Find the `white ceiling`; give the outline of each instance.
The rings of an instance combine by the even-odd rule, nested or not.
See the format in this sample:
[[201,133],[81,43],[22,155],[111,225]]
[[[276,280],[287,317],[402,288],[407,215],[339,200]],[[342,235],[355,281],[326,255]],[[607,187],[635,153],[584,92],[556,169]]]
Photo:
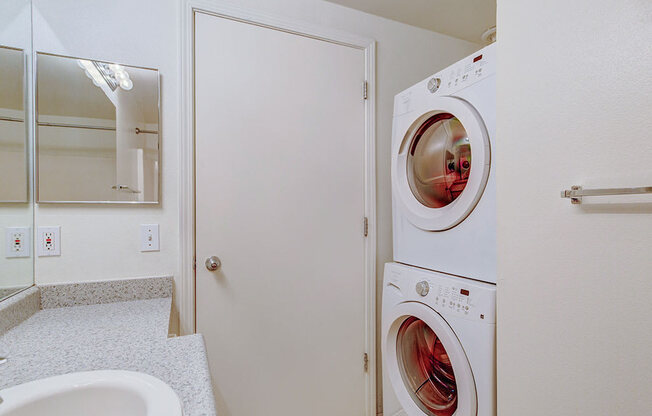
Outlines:
[[488,28],[496,25],[496,0],[326,0],[341,5],[404,23],[477,43],[482,43],[481,36]]

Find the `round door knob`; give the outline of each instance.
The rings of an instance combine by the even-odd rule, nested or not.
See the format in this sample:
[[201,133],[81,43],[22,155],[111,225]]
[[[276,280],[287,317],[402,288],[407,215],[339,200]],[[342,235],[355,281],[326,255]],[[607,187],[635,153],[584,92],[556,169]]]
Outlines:
[[417,283],[416,288],[417,293],[422,296],[426,296],[429,292],[429,285],[427,281],[422,281]]
[[212,256],[208,258],[207,258],[205,262],[205,265],[208,271],[215,271],[219,269],[221,266],[221,260],[216,256]]

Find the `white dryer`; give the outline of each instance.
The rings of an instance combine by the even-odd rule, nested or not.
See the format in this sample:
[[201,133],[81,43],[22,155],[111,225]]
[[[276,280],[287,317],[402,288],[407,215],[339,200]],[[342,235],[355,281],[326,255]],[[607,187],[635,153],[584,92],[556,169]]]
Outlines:
[[383,377],[383,404],[385,416],[405,415],[410,416],[496,416],[496,378],[495,355],[496,346],[495,305],[495,285],[465,279],[394,263],[386,263],[383,290],[382,335]]
[[495,171],[491,156],[495,143],[495,106],[496,96],[495,73],[495,44],[492,44],[395,96],[393,127],[392,153],[393,245],[395,261],[428,269],[489,282],[496,283],[496,236]]

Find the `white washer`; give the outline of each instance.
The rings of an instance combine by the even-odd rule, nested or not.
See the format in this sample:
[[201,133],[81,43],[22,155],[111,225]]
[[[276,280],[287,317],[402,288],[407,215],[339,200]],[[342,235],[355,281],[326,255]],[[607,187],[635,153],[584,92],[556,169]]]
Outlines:
[[488,282],[496,283],[496,237],[495,170],[491,163],[491,153],[494,146],[496,89],[495,80],[495,44],[492,44],[395,96],[392,149],[392,190],[393,208],[394,260],[398,262]]
[[383,372],[383,404],[385,416],[405,415],[410,416],[496,416],[496,379],[495,356],[496,345],[495,306],[495,285],[465,279],[394,263],[386,263],[383,290],[382,334]]

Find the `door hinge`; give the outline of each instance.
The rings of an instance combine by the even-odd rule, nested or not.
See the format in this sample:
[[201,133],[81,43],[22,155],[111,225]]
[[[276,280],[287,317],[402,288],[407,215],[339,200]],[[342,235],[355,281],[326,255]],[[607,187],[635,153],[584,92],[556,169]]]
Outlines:
[[363,99],[366,100],[368,99],[368,83],[369,82],[365,81],[363,83]]
[[192,262],[192,266],[193,270],[196,270],[196,256],[193,256]]
[[369,358],[367,353],[364,353],[363,362],[364,360],[364,371],[367,372],[368,372],[369,366]]
[[368,235],[369,226],[368,222],[368,218],[366,217],[364,217],[363,222],[363,233],[364,237],[367,237]]

